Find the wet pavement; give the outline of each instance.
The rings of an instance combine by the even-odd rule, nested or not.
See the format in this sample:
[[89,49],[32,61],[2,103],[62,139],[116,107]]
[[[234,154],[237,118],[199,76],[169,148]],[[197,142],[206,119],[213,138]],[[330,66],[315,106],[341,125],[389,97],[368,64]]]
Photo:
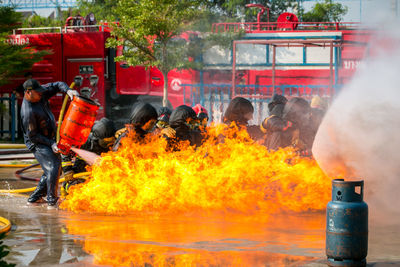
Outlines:
[[[219,217],[177,216],[173,218],[142,218],[135,216],[103,216],[87,214],[75,214],[60,210],[48,210],[46,205],[26,206],[26,196],[17,195],[0,195],[0,216],[7,218],[13,223],[12,230],[4,241],[11,249],[10,255],[6,257],[7,262],[21,266],[182,266],[325,266],[325,212],[307,214],[281,215],[265,218],[254,218],[242,220],[231,217],[223,218]],[[396,225],[378,225],[370,219],[369,236],[368,266],[400,266],[400,227]],[[14,169],[0,169],[1,188],[20,188],[36,185],[33,181],[20,182],[13,177]]]

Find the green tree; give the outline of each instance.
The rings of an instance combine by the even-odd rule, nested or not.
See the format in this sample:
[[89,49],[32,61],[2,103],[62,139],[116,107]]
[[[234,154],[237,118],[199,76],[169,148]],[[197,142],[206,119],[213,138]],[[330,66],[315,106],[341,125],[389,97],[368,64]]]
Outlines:
[[117,1],[113,0],[94,0],[90,1],[86,0],[78,0],[78,8],[77,8],[80,12],[82,16],[86,16],[87,14],[92,13],[94,14],[97,21],[105,20],[110,21],[115,21],[117,20],[117,16],[113,9],[117,6]]
[[[213,23],[230,22],[239,22],[244,21],[249,22],[253,22],[257,21],[257,15],[261,9],[257,8],[246,8],[246,4],[253,3],[261,4],[268,8],[269,8],[269,22],[276,22],[278,16],[284,12],[295,10],[298,6],[297,0],[288,0],[284,1],[280,0],[273,0],[267,1],[257,0],[253,1],[245,0],[232,0],[228,1],[220,0],[206,0],[202,2],[202,6],[201,11],[195,21],[192,25],[192,29],[197,31],[208,32],[210,31]],[[267,22],[267,10],[261,18],[261,22]]]
[[146,67],[156,66],[161,72],[164,79],[163,105],[167,107],[168,99],[168,79],[167,75],[169,71],[176,68],[180,69],[193,67],[197,63],[190,59],[185,55],[190,47],[186,41],[178,38],[173,38],[179,36],[186,28],[193,17],[195,17],[199,9],[199,1],[191,0],[143,0],[139,1],[135,0],[118,0],[117,5],[114,11],[120,19],[119,26],[113,27],[112,34],[115,38],[110,38],[107,44],[111,47],[124,46],[124,52],[122,56],[116,57],[116,61],[124,61],[131,66],[142,65]]
[[302,20],[306,22],[340,22],[345,14],[346,14],[348,10],[347,6],[345,6],[339,3],[333,3],[332,0],[326,0],[321,3],[316,3],[313,7],[311,11],[304,13],[303,9],[300,11]]
[[[246,8],[246,4],[252,3],[255,4],[261,4],[268,8],[269,8],[269,22],[275,22],[280,14],[281,14],[297,7],[297,0],[271,0],[267,1],[263,0],[257,0],[253,1],[245,0],[232,0],[228,1],[216,0],[207,0],[208,6],[213,6],[215,11],[232,19],[236,21],[240,21],[243,19],[246,21],[255,21],[257,17],[259,10],[258,8]],[[266,11],[261,19],[265,23],[267,20],[267,13]]]
[[21,15],[14,11],[13,7],[0,7],[0,85],[6,84],[12,76],[16,75],[31,68],[34,63],[41,60],[44,55],[49,53],[46,51],[36,51],[31,48],[27,48],[26,45],[15,44],[9,37],[13,29],[18,27],[20,25]]

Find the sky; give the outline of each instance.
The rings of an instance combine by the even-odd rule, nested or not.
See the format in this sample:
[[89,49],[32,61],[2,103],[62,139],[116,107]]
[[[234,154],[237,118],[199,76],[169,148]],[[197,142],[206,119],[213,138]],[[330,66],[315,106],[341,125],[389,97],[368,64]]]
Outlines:
[[[340,3],[348,7],[348,13],[344,16],[343,21],[348,22],[368,22],[376,20],[378,18],[396,16],[400,15],[400,1],[398,0],[338,0],[334,3]],[[309,10],[314,6],[317,1],[308,1],[303,3],[303,7],[307,10]]]
[[[343,21],[350,22],[367,22],[374,21],[377,17],[381,19],[390,16],[394,17],[400,15],[400,0],[335,0],[334,2],[342,4],[348,7],[348,12],[344,17]],[[56,9],[37,9],[35,12],[43,16],[47,16]],[[321,2],[321,0],[317,1],[304,1],[303,6],[306,11],[311,9],[313,5],[317,2]]]

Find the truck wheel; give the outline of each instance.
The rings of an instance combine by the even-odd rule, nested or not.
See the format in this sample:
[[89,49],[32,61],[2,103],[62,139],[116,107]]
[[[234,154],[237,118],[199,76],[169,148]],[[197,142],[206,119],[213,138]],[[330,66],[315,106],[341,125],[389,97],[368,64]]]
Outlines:
[[120,97],[120,96],[116,91],[116,87],[113,87],[113,88],[109,90],[109,95],[111,99],[115,101],[119,99]]

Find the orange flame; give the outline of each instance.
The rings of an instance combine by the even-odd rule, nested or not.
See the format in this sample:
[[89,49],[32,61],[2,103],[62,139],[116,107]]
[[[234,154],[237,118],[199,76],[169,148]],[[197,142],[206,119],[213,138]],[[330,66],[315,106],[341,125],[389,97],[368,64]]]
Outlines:
[[203,214],[214,213],[224,214],[231,213],[250,215],[261,214],[266,215],[279,212],[297,212],[323,210],[330,198],[330,178],[323,173],[314,160],[298,157],[292,149],[283,149],[271,153],[263,146],[251,141],[246,131],[220,125],[208,128],[208,138],[202,146],[195,149],[182,142],[180,152],[169,152],[165,151],[166,141],[162,138],[150,137],[144,142],[138,143],[129,138],[123,139],[123,145],[118,152],[110,152],[103,154],[100,162],[92,168],[92,178],[85,183],[72,187],[65,201],[61,204],[62,208],[75,212],[87,211],[92,213],[122,215],[129,214],[140,214],[140,216],[159,216],[198,212]]

